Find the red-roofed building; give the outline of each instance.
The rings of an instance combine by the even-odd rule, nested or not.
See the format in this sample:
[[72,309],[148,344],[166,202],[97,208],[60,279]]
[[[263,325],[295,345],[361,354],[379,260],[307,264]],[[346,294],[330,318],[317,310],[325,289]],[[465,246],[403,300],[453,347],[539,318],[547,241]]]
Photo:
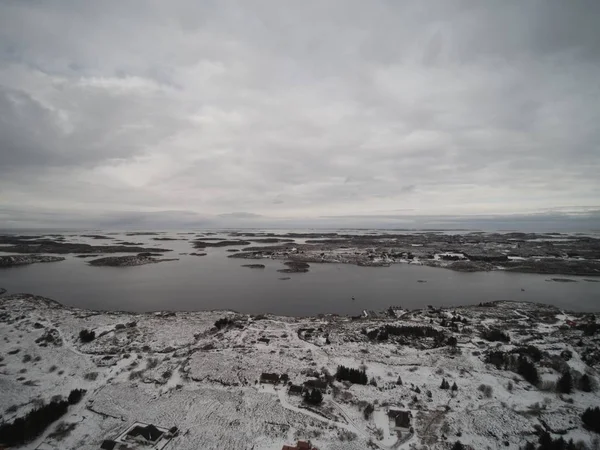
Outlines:
[[315,447],[313,447],[310,441],[298,441],[296,445],[294,446],[284,445],[281,450],[319,450]]

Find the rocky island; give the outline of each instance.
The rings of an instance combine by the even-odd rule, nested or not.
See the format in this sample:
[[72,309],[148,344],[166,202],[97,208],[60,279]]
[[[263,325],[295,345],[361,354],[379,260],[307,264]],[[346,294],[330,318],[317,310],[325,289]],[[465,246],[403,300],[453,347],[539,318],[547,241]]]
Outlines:
[[[154,449],[157,442],[181,450],[242,448],[279,450],[300,440],[320,449],[404,449],[497,448],[518,449],[541,442],[573,442],[569,448],[592,448],[597,439],[598,373],[600,366],[600,314],[572,313],[549,306],[529,303],[495,302],[466,307],[407,310],[392,307],[382,312],[367,311],[356,317],[329,315],[302,318],[239,314],[231,311],[130,313],[91,311],[67,307],[47,298],[20,294],[0,296],[0,386],[0,402],[3,406],[0,441],[12,447],[95,450],[129,443],[135,428],[152,430],[153,440],[136,440],[136,449]],[[35,411],[44,411],[44,419],[18,435],[19,419],[30,420]]]
[[65,260],[65,258],[61,257],[42,255],[0,255],[0,268],[4,268],[27,265],[37,263],[41,263],[56,262]]
[[154,254],[137,254],[139,255],[125,256],[106,257],[88,261],[88,265],[97,266],[126,267],[137,266],[162,262],[172,261],[176,261],[176,258],[161,258],[163,259],[156,258]]
[[436,232],[407,232],[403,233],[381,233],[354,235],[331,233],[289,233],[281,236],[291,238],[305,238],[305,243],[283,243],[267,246],[253,246],[244,248],[242,252],[230,255],[229,258],[257,259],[266,258],[291,260],[309,263],[341,263],[384,267],[398,263],[417,264],[468,272],[499,270],[527,273],[556,274],[586,276],[600,276],[600,239],[587,236],[573,235],[525,233],[481,233],[451,234]]

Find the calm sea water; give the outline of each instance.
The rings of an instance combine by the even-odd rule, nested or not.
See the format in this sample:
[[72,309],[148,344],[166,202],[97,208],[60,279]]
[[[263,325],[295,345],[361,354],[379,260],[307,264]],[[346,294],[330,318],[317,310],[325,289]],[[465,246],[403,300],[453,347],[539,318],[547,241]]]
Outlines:
[[[10,293],[25,292],[50,297],[64,304],[91,309],[136,311],[230,309],[247,313],[271,313],[287,315],[312,315],[320,313],[356,314],[366,310],[381,310],[393,305],[411,308],[472,304],[495,300],[520,300],[548,303],[567,309],[583,311],[600,311],[600,283],[585,282],[581,277],[567,277],[579,281],[574,283],[546,282],[551,276],[499,272],[461,273],[443,269],[403,264],[398,264],[388,268],[375,268],[336,264],[311,264],[310,272],[302,274],[281,274],[276,269],[284,268],[282,261],[226,258],[230,254],[223,248],[208,248],[206,256],[200,257],[177,254],[195,251],[187,241],[152,241],[150,236],[113,236],[147,245],[174,249],[164,256],[180,260],[127,268],[91,267],[85,260],[68,255],[64,262],[40,264],[0,270],[0,285]],[[69,236],[68,240],[104,245],[111,242]],[[267,265],[264,270],[244,268],[240,265],[257,262]],[[286,282],[280,277],[291,277]]]

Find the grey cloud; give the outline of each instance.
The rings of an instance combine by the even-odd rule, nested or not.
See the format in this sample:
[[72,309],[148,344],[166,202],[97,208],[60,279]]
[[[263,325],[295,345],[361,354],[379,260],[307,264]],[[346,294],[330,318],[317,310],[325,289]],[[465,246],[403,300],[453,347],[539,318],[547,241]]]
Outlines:
[[270,218],[306,220],[323,216],[376,215],[403,209],[422,214],[519,213],[598,202],[600,162],[600,31],[595,23],[600,4],[557,1],[475,3],[467,1],[402,2],[312,1],[286,5],[270,0],[255,2],[178,2],[3,2],[0,6],[0,187],[4,205],[28,207],[32,213],[45,207],[119,212],[176,210],[224,221],[254,221],[253,216],[237,217],[233,211]]

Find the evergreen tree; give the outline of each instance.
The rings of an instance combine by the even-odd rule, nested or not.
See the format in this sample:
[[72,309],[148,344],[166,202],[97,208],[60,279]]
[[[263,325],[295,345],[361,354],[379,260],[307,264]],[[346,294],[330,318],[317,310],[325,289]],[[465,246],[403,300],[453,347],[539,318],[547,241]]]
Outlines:
[[456,382],[454,382],[451,388],[453,390],[451,391],[456,391],[458,390],[458,386],[457,386]]
[[579,388],[581,391],[588,392],[592,392],[593,388],[592,381],[591,377],[587,374],[584,374],[580,379],[579,384]]
[[557,388],[560,393],[569,394],[572,392],[573,388],[573,382],[570,370],[567,369],[559,379],[557,383]]
[[536,385],[539,383],[539,375],[535,366],[525,357],[521,355],[518,359],[517,364],[517,372],[524,377],[524,379],[531,383],[531,384]]
[[398,376],[398,378],[396,382],[396,386],[397,385],[401,386],[403,384],[402,380],[400,376]]
[[590,408],[586,409],[582,416],[582,422],[586,428],[597,433],[600,433],[600,407]]
[[460,441],[456,441],[456,442],[452,448],[452,450],[464,450],[465,448],[465,447]]
[[306,392],[304,396],[304,401],[307,403],[314,405],[319,405],[322,403],[323,397],[320,391],[316,389],[314,389],[309,392],[309,391]]
[[362,370],[350,368],[340,365],[337,370],[336,374],[336,378],[339,382],[345,380],[355,384],[361,384],[366,385],[368,382],[368,378],[365,370]]

